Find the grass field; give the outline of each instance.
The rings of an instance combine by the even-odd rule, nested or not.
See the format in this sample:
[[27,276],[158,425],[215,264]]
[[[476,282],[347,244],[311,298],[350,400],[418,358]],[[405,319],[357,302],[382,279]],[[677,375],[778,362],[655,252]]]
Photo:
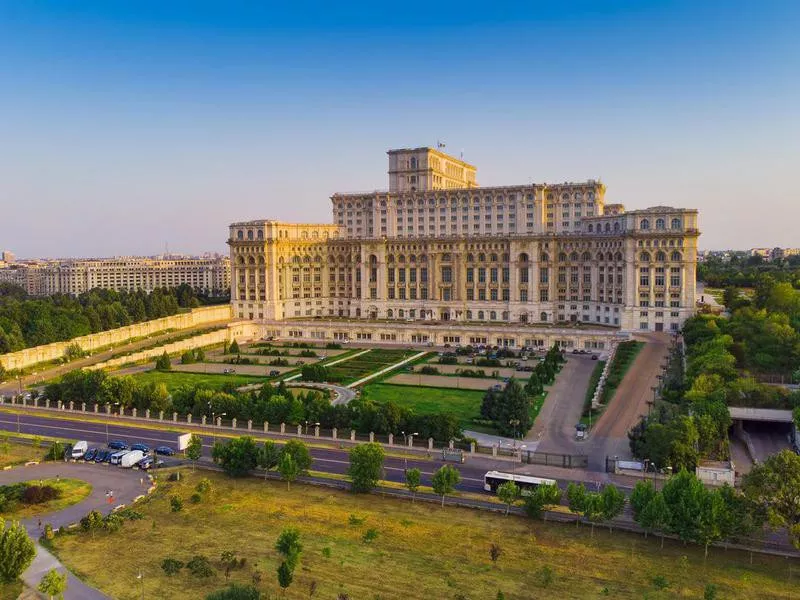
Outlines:
[[17,600],[23,591],[23,586],[22,582],[18,581],[11,584],[0,583],[0,600]]
[[[507,600],[543,598],[602,598],[631,599],[702,598],[706,582],[717,586],[717,599],[785,599],[797,591],[788,579],[790,564],[784,559],[755,555],[751,566],[747,554],[713,549],[705,565],[701,548],[668,542],[662,551],[658,540],[596,528],[592,539],[587,528],[423,503],[354,494],[298,484],[289,493],[283,483],[256,479],[232,480],[213,473],[186,473],[182,482],[162,484],[153,496],[137,507],[145,519],[127,522],[118,533],[71,533],[54,539],[54,551],[74,573],[118,600],[137,600],[142,593],[137,575],[141,568],[145,598],[197,599],[227,584],[220,561],[221,552],[230,550],[246,560],[245,567],[231,571],[230,582],[251,583],[255,571],[261,574],[259,588],[271,598],[306,599],[313,581],[316,588],[315,598],[336,598],[341,592],[356,600],[447,599],[494,600],[500,590]],[[303,550],[292,586],[281,596],[275,576],[279,561],[274,545],[279,533],[287,527],[299,528]],[[208,578],[195,578],[185,571],[168,578],[159,566],[166,556],[186,562],[195,555],[207,555],[216,574]],[[187,502],[198,480],[206,475],[214,486],[199,505]],[[139,548],[135,560],[115,561],[112,569],[107,559],[126,548]],[[183,511],[170,513],[169,498],[174,494],[184,499]],[[490,559],[489,547],[496,542],[502,551],[495,565]]]
[[[344,384],[350,383],[398,362],[413,355],[414,351],[395,349],[372,349],[366,353],[328,368],[331,381],[338,381]],[[335,361],[340,357],[334,357]]]
[[[65,478],[58,480],[54,479],[44,479],[42,484],[54,487],[62,492],[59,498],[40,504],[28,505],[18,504],[16,509],[8,513],[0,513],[0,517],[11,520],[20,520],[64,509],[85,499],[91,492],[93,486],[81,480]],[[27,483],[39,485],[39,480],[32,480]]]
[[194,386],[199,385],[205,388],[217,390],[222,389],[228,385],[240,386],[269,381],[265,377],[236,374],[208,374],[161,371],[152,370],[131,375],[140,382],[149,383],[149,382],[164,383],[170,391],[183,385]]
[[0,442],[0,468],[18,465],[31,461],[39,461],[43,459],[46,450],[42,448],[36,448],[31,445],[21,444],[9,441],[5,441],[5,434]]
[[420,387],[379,383],[377,384],[368,384],[362,388],[362,397],[382,403],[393,402],[399,406],[412,409],[418,415],[448,413],[456,414],[464,427],[471,426],[472,419],[480,417],[480,408],[484,392],[475,390],[465,390],[446,388]]

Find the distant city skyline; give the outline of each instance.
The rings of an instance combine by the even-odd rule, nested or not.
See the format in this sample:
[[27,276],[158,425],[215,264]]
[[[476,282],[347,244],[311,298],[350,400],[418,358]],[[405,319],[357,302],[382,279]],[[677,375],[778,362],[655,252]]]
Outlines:
[[794,187],[796,165],[800,163],[800,44],[795,33],[800,6],[792,2],[613,2],[530,3],[524,8],[465,3],[455,12],[444,6],[401,11],[367,2],[338,7],[174,1],[169,3],[144,2],[128,5],[102,2],[11,4],[0,6],[0,64],[7,93],[0,95],[0,208],[0,246],[21,258],[153,255],[168,247],[179,253],[225,252],[226,225],[230,222],[257,218],[330,223],[329,196],[335,192],[385,187],[386,149],[446,142],[448,151],[476,165],[479,185],[600,179],[608,186],[606,201],[637,209],[661,205],[698,208],[702,250],[795,246],[800,207]]

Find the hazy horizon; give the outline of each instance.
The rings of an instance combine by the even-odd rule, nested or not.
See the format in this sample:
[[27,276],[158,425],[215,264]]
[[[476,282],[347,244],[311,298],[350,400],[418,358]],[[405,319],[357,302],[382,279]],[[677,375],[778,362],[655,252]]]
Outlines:
[[228,223],[259,218],[325,223],[331,220],[330,194],[387,187],[387,149],[447,142],[446,150],[476,165],[480,186],[601,179],[608,187],[605,201],[636,209],[665,204],[700,209],[701,249],[800,246],[795,229],[800,216],[793,175],[800,160],[800,43],[796,35],[800,6],[792,2],[591,2],[504,4],[465,3],[417,10],[356,3],[334,8],[314,2],[275,6],[245,2],[92,2],[0,5],[0,66],[5,94],[0,94],[0,247],[22,258],[161,254],[168,243],[170,253],[224,252]]

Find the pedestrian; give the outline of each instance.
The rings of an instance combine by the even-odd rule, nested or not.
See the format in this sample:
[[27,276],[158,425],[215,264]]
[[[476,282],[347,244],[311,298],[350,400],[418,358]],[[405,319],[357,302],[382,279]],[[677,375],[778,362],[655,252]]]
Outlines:
[[40,518],[38,521],[38,528],[40,532],[42,529],[42,522]]
[[57,482],[60,482],[60,474],[57,474]]

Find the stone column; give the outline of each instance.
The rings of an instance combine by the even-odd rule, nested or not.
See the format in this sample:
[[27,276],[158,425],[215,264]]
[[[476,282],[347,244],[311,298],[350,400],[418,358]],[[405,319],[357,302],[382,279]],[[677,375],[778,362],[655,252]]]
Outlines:
[[137,408],[134,407],[132,410],[132,417],[136,418],[137,416]]
[[221,427],[222,421],[221,417],[216,417],[216,425],[217,427]]
[[233,417],[231,427],[232,429],[236,429],[237,423],[237,419]]
[[413,443],[414,437],[413,435],[408,437],[408,447],[411,448],[413,447]]
[[111,412],[111,406],[108,404],[105,405],[105,410],[106,414],[110,414]]
[[350,441],[355,442],[356,438],[356,431],[351,429],[350,434]]
[[266,420],[263,425],[263,429],[264,433],[267,433],[269,428],[269,424]]
[[49,399],[45,399],[45,408],[49,408],[50,406],[50,401]]
[[81,408],[82,412],[86,412],[86,402],[82,402]]
[[434,442],[433,438],[428,438],[428,451],[432,451]]
[[159,412],[159,420],[163,420],[164,415],[164,411],[162,410],[160,411]]
[[248,431],[252,431],[252,420],[248,420],[247,425],[247,427]]
[[451,439],[449,442],[449,446],[448,446],[450,450],[454,449],[454,440]]
[[297,434],[298,436],[302,435],[303,431],[302,430],[302,425],[298,424],[297,427]]
[[320,433],[320,427],[315,425],[314,434],[314,436],[318,438]]
[[470,452],[471,454],[475,454],[476,450],[476,446],[475,442],[470,442]]
[[393,434],[390,433],[388,437],[388,445],[391,446],[393,445],[394,439],[394,438]]
[[27,406],[27,401],[25,397],[23,397],[22,400],[22,404],[23,406]]
[[173,422],[177,422],[178,418],[178,414],[177,412],[173,412]]
[[74,408],[74,403],[75,402],[71,401],[69,403],[69,409],[71,412]]
[[146,409],[145,412],[145,418],[149,420],[150,418],[150,409]]
[[337,428],[333,428],[332,431],[332,439],[336,440],[337,438]]
[[95,404],[94,407],[94,413],[98,413],[99,411],[99,405]]
[[59,410],[63,409],[62,408],[62,402],[59,400],[57,404],[58,411]]
[[206,415],[202,415],[201,420],[201,425],[205,426],[207,422],[207,418]]
[[280,432],[281,434],[285,433],[286,426],[285,423],[281,423],[280,426]]
[[497,457],[498,451],[498,446],[495,444],[493,444],[492,447],[492,455],[493,457]]
[[370,442],[374,442],[374,432],[370,432],[369,435],[369,440]]

